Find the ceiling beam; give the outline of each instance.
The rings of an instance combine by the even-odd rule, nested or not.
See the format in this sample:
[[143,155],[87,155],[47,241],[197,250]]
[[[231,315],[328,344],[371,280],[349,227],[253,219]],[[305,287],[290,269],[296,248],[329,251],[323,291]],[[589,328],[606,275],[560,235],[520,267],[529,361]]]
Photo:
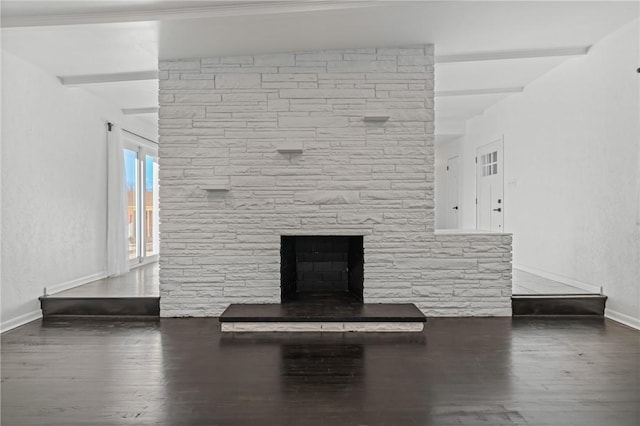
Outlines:
[[151,70],[149,71],[145,71],[121,73],[99,74],[68,76],[57,76],[63,86],[72,86],[90,84],[136,81],[149,80],[158,80],[158,70]]
[[481,95],[508,94],[509,93],[518,93],[523,91],[525,87],[519,86],[517,87],[494,88],[478,89],[448,90],[442,91],[435,91],[434,96],[437,97],[470,96]]
[[144,107],[142,108],[124,108],[122,109],[122,113],[126,115],[132,115],[149,114],[153,114],[158,113],[159,109],[158,107]]
[[531,49],[502,51],[482,52],[446,55],[435,55],[435,63],[450,63],[461,62],[484,61],[535,58],[553,57],[576,56],[586,55],[591,46],[583,46],[579,47],[569,47],[541,49]]

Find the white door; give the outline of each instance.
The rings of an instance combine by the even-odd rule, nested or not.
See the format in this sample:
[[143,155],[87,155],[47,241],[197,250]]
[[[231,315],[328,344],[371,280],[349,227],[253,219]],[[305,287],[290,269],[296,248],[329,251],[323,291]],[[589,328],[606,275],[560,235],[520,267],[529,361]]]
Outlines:
[[446,192],[447,208],[446,223],[445,225],[447,229],[457,229],[458,227],[459,205],[458,196],[459,164],[459,156],[455,156],[448,159],[446,170]]
[[504,210],[503,185],[503,140],[501,139],[477,149],[476,164],[476,182],[477,186],[476,195],[476,207],[477,229],[490,231],[503,232]]

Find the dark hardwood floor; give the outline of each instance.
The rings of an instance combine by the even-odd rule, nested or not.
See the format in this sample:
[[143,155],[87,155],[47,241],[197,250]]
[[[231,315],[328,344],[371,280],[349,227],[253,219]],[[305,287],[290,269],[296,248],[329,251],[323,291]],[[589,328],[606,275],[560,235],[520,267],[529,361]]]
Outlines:
[[429,319],[422,334],[220,334],[218,319],[191,318],[150,320],[78,319],[37,321],[2,335],[2,425],[332,425],[640,425],[640,333],[603,319],[542,319],[512,318]]

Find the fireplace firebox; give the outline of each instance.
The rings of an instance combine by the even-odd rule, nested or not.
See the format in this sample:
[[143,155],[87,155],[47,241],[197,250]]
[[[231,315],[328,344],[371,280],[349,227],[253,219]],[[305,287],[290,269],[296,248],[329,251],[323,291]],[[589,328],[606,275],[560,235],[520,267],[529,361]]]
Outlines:
[[363,236],[281,236],[281,302],[317,300],[334,296],[360,303],[363,301],[364,261]]

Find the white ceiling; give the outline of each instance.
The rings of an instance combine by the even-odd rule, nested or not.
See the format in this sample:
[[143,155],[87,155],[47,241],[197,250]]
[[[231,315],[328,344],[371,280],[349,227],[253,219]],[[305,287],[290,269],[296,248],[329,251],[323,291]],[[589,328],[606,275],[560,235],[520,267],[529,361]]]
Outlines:
[[[124,73],[155,70],[159,59],[269,53],[306,50],[435,43],[437,57],[493,53],[509,59],[437,63],[436,68],[436,92],[484,89],[515,89],[524,87],[565,60],[566,56],[545,57],[544,53],[566,48],[587,48],[618,28],[638,17],[637,1],[617,2],[572,1],[496,2],[472,1],[235,1],[49,1],[2,1],[2,47],[58,76]],[[507,96],[518,94],[492,94],[436,97],[436,131],[439,141],[448,140],[464,132],[465,121]],[[157,107],[157,80],[94,84],[81,86],[124,109]],[[534,49],[538,49],[533,58],[516,58]],[[156,122],[157,116],[146,114],[143,118]]]
[[7,28],[2,28],[2,47],[26,59],[59,76],[129,72],[156,69],[158,60],[158,22],[140,22],[138,23],[125,23]]

